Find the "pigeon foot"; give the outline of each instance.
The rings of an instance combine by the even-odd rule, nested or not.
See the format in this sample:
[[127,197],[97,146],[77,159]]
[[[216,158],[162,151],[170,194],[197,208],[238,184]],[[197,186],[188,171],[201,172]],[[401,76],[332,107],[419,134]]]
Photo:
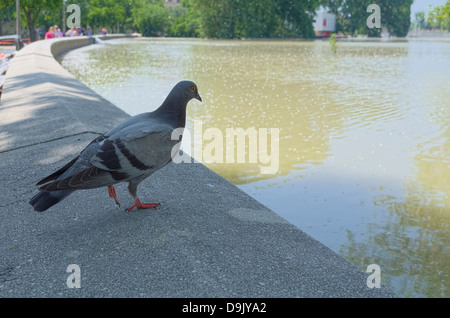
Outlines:
[[157,209],[155,208],[161,204],[157,203],[145,203],[141,201],[137,198],[135,200],[135,204],[130,207],[127,209],[125,210],[128,212],[132,211],[134,208],[143,209]]

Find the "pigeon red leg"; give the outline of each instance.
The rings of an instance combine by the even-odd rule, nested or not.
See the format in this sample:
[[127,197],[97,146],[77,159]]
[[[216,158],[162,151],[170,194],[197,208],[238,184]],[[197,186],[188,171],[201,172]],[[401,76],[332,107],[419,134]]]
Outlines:
[[116,192],[114,187],[111,185],[109,186],[108,187],[108,192],[109,196],[113,198],[114,199],[116,204],[120,207],[120,204],[117,198]]
[[141,201],[137,198],[135,198],[135,202],[134,205],[133,205],[126,210],[129,212],[135,208],[142,209],[154,209],[161,204],[157,203],[145,203]]
[[137,185],[139,184],[140,180],[137,181],[139,182],[130,182],[128,188],[129,194],[133,197],[134,201],[134,205],[125,210],[129,212],[131,211],[135,208],[142,209],[157,209],[155,208],[161,204],[157,203],[145,203],[139,200],[137,196]]

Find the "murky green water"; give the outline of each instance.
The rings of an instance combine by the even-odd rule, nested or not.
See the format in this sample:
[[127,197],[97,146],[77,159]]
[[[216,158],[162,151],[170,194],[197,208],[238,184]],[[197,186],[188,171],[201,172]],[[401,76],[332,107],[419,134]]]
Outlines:
[[[226,128],[279,128],[279,171],[275,174],[261,175],[259,163],[232,163],[205,163],[212,169],[363,270],[370,264],[378,264],[381,269],[381,281],[403,297],[450,297],[450,291],[450,56],[450,43],[428,42],[376,43],[338,43],[338,55],[333,55],[327,42],[276,42],[140,39],[115,41],[105,45],[96,45],[74,51],[66,55],[62,63],[74,76],[132,115],[157,108],[173,85],[181,79],[192,79],[198,84],[203,103],[192,101],[188,108],[188,129],[199,136],[210,128],[217,128],[225,132]],[[202,120],[202,131],[198,130],[195,120]]]

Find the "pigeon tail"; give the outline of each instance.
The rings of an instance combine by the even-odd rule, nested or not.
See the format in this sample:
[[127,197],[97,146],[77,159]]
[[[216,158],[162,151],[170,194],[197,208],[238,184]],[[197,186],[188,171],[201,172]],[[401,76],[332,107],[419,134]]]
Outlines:
[[73,190],[64,190],[60,191],[46,192],[41,192],[34,196],[29,202],[33,207],[35,211],[42,212],[46,210],[52,206],[56,204],[62,200],[73,192]]

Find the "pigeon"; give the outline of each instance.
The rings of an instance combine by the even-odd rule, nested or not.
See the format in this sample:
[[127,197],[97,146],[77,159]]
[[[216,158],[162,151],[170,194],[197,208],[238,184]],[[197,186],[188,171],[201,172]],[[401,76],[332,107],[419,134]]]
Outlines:
[[143,203],[137,196],[137,187],[146,178],[169,163],[178,152],[181,142],[182,134],[176,138],[172,137],[175,130],[184,128],[186,120],[186,106],[192,98],[202,101],[196,84],[191,81],[182,81],[175,85],[160,107],[154,111],[140,114],[130,117],[102,135],[96,138],[76,157],[60,169],[39,181],[35,186],[41,186],[38,192],[29,202],[37,212],[42,212],[59,202],[77,190],[107,187],[109,196],[113,198],[116,204],[120,206],[115,190],[114,185],[121,182],[128,182],[128,190],[134,200],[134,204],[125,210],[156,208],[160,203]]

